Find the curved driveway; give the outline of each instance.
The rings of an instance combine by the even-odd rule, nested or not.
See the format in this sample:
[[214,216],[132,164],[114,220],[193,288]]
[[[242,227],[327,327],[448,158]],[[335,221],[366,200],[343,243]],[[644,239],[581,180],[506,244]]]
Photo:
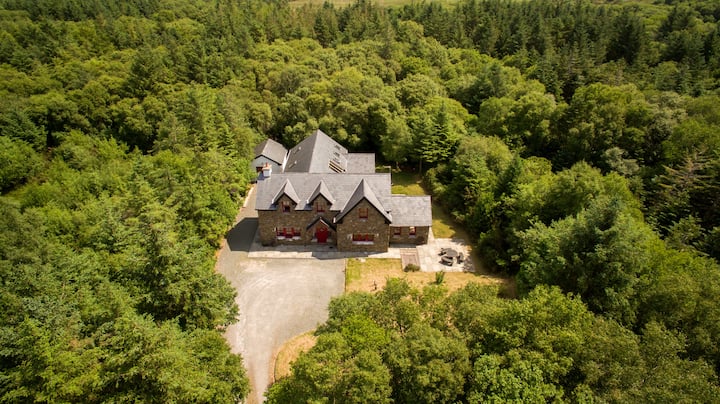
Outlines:
[[228,327],[225,336],[234,352],[242,354],[253,389],[247,403],[261,403],[267,386],[271,383],[271,363],[274,352],[292,337],[315,328],[327,319],[327,305],[332,297],[342,294],[344,287],[344,271],[345,263],[343,259],[325,260],[310,258],[248,258],[257,228],[257,215],[254,209],[254,191],[238,217],[236,226],[227,234],[226,241],[218,256],[216,270],[227,278],[239,293],[236,300],[240,310],[239,322]]

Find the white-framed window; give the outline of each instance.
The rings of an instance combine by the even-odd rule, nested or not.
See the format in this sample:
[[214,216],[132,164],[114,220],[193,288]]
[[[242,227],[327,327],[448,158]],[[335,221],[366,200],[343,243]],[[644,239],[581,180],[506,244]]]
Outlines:
[[353,233],[352,238],[353,244],[359,244],[370,245],[374,244],[374,234],[366,233]]
[[401,237],[402,235],[402,228],[400,227],[393,227],[393,237]]
[[415,226],[410,226],[408,232],[409,236],[411,237],[415,237],[417,234],[417,230]]
[[275,227],[276,238],[281,240],[284,239],[290,239],[295,240],[300,239],[301,235],[300,228],[288,227]]
[[288,201],[286,200],[282,202],[282,212],[285,213],[289,213],[291,209],[291,203]]
[[358,210],[360,219],[367,219],[369,214],[369,209],[366,207],[359,207]]
[[325,202],[319,200],[315,202],[315,209],[317,213],[322,213],[326,211],[326,206]]

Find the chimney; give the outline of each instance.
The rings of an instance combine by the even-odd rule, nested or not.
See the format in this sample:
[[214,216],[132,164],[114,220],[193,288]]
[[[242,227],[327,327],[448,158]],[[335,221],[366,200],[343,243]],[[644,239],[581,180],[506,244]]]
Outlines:
[[272,167],[269,163],[265,163],[265,164],[262,169],[262,174],[263,178],[268,178],[271,176],[272,172]]

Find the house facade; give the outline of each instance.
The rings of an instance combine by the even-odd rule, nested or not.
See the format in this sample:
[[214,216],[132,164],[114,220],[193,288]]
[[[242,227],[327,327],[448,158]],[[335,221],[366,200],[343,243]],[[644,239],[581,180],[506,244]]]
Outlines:
[[286,153],[284,166],[279,170],[261,170],[258,177],[256,202],[260,240],[263,245],[333,245],[340,251],[374,252],[387,251],[390,244],[422,244],[427,242],[432,221],[430,196],[391,195],[391,177],[389,173],[376,173],[374,169],[374,155],[365,153],[350,153],[319,129]]

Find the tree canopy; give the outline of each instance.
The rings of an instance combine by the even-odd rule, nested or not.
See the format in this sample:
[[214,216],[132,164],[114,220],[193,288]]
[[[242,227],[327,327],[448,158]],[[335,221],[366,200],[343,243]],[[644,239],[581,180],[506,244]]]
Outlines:
[[232,354],[219,333],[237,316],[233,288],[213,270],[214,254],[251,182],[252,147],[267,137],[291,146],[318,127],[355,152],[377,152],[379,163],[420,172],[435,201],[465,227],[487,268],[518,279],[519,300],[503,300],[475,285],[450,296],[393,282],[377,296],[349,295],[333,303],[316,348],[298,360],[293,375],[270,389],[269,401],[473,402],[502,401],[709,401],[718,396],[720,260],[720,102],[720,8],[715,0],[653,2],[462,0],[452,5],[416,1],[387,8],[366,0],[344,5],[241,0],[188,1],[0,0],[0,279],[1,401],[168,401],[237,402],[249,391],[240,356]]
[[[269,403],[300,402],[458,402],[555,401],[560,402],[593,401],[631,402],[650,399],[678,401],[712,401],[720,391],[714,371],[705,361],[686,358],[688,345],[682,337],[658,322],[648,321],[638,336],[615,321],[590,312],[579,297],[564,294],[556,287],[539,286],[519,300],[511,301],[496,297],[497,289],[472,284],[450,295],[433,285],[417,291],[401,280],[390,280],[384,290],[375,295],[357,292],[335,299],[330,306],[330,319],[318,332],[318,343],[294,362],[292,374],[274,383],[267,395]],[[388,310],[387,302],[401,303],[402,309]]]

